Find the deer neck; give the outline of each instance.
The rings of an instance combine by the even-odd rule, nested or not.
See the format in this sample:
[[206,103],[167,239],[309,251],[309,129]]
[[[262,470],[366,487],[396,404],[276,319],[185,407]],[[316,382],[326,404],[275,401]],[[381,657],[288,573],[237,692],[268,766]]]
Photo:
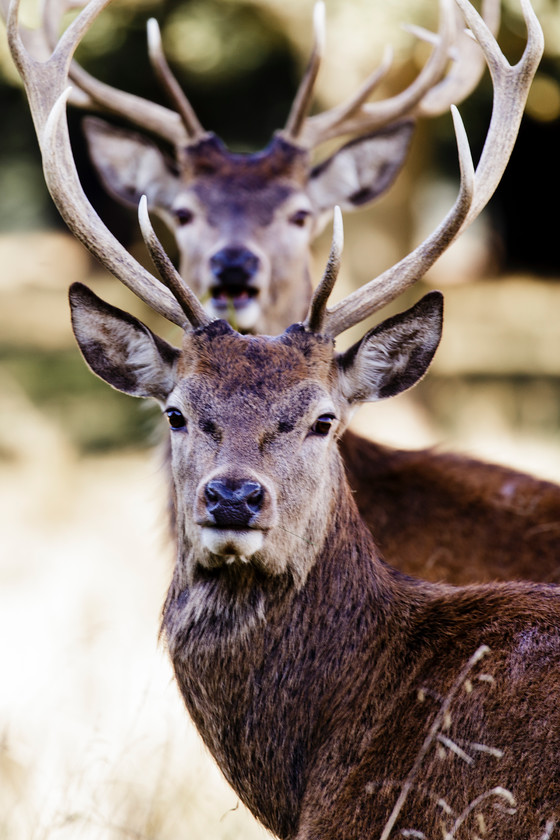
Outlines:
[[[307,776],[312,770],[310,759],[328,736],[335,708],[340,715],[340,697],[348,694],[337,689],[360,656],[366,656],[369,664],[386,655],[391,624],[400,619],[399,584],[391,571],[378,559],[370,533],[363,524],[345,484],[335,500],[331,526],[305,583],[299,588],[290,577],[268,577],[254,569],[226,567],[221,575],[200,574],[194,584],[185,587],[175,578],[164,610],[163,624],[178,681],[187,708],[205,742],[233,788],[261,822],[280,837],[293,836]],[[373,667],[368,679],[376,678]]]

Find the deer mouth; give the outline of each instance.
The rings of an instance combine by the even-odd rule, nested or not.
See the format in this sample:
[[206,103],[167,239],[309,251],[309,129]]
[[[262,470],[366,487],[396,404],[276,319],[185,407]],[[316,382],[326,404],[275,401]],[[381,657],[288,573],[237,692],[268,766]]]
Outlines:
[[260,529],[245,527],[233,527],[221,528],[213,526],[206,526],[202,529],[202,542],[204,546],[211,554],[223,557],[230,562],[229,558],[240,558],[246,560],[262,548],[264,540],[264,532]]
[[222,310],[225,314],[232,305],[235,310],[240,310],[246,308],[259,294],[259,289],[242,284],[229,284],[221,284],[211,287],[210,292],[213,306],[217,310]]

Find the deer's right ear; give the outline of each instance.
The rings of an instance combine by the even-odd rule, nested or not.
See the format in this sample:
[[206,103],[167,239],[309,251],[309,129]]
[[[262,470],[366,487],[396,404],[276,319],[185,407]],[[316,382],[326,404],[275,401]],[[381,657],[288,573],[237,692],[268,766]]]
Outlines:
[[378,400],[397,395],[411,387],[422,378],[429,366],[440,341],[443,323],[443,297],[440,292],[434,291],[425,295],[415,306],[404,312],[389,318],[371,330],[357,343],[338,357],[341,391],[350,404]]
[[93,372],[117,390],[137,397],[151,397],[163,402],[175,385],[175,367],[179,351],[153,333],[141,322],[132,316],[104,302],[85,286],[75,282],[70,288],[69,296],[74,334],[86,362]]
[[83,120],[83,126],[88,145],[91,160],[107,191],[118,200],[136,208],[142,195],[146,194],[150,207],[169,207],[177,190],[178,178],[172,171],[171,165],[157,145],[138,133],[115,127],[97,117],[88,117]]

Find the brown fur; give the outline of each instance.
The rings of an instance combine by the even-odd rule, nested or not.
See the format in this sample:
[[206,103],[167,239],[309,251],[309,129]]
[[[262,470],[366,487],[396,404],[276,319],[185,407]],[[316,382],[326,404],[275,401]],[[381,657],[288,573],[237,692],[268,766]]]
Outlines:
[[515,580],[560,582],[560,489],[557,485],[510,469],[454,454],[440,453],[429,450],[412,451],[391,449],[347,431],[341,439],[340,449],[359,511],[372,533],[385,559],[403,571],[433,581],[443,580],[455,584]]
[[[213,324],[186,337],[178,364],[159,348],[159,360],[146,361],[158,348],[143,327],[79,288],[72,291],[75,333],[89,364],[111,382],[127,382],[128,393],[152,393],[171,388],[164,403],[184,419],[172,432],[172,468],[178,523],[177,560],[163,615],[163,629],[186,706],[213,756],[238,795],[265,826],[284,840],[349,840],[397,837],[515,840],[542,840],[560,825],[560,588],[545,584],[509,583],[456,588],[412,579],[385,564],[359,514],[346,481],[335,433],[343,427],[356,394],[363,399],[422,374],[435,349],[441,328],[441,306],[435,295],[364,339],[369,344],[337,357],[329,341],[296,328],[275,339],[236,336],[225,324]],[[211,478],[260,480],[269,503],[253,515],[249,528],[262,532],[261,546],[245,554],[245,531],[231,532],[227,549],[209,550],[202,533],[223,530],[196,512]],[[409,336],[392,358],[396,379],[378,364],[396,344],[395,335]],[[316,434],[314,418],[329,410],[335,419],[328,434]],[[104,340],[111,351],[111,367],[102,360]],[[423,367],[417,367],[419,341],[424,351]]]

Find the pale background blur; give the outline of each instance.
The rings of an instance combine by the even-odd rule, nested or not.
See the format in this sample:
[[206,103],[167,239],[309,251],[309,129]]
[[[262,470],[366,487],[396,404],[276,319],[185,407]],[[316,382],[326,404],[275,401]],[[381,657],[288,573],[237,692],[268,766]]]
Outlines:
[[[170,574],[173,555],[166,536],[165,485],[158,445],[163,433],[157,411],[110,390],[86,371],[71,336],[66,295],[69,282],[86,279],[105,298],[137,313],[169,337],[175,334],[101,271],[64,229],[44,189],[34,133],[1,31],[0,36],[0,396],[0,838],[10,840],[86,838],[156,840],[265,837],[221,779],[183,711],[158,634],[159,613]],[[411,394],[361,411],[356,421],[361,431],[404,448],[436,445],[516,466],[560,481],[560,266],[558,254],[560,13],[557,1],[535,0],[548,45],[506,179],[482,222],[441,261],[425,282],[446,292],[446,335],[429,377]],[[117,0],[101,17],[81,53],[82,63],[105,81],[152,98],[161,98],[145,59],[145,19],[155,14],[161,22],[166,51],[205,127],[217,131],[235,150],[260,148],[284,121],[309,47],[312,4],[306,0],[199,0],[157,3],[140,0]],[[408,165],[393,190],[372,210],[347,219],[343,288],[366,281],[403,255],[438,222],[454,200],[457,177],[450,118],[446,116],[419,127]],[[328,50],[317,88],[320,106],[338,103],[379,62],[385,43],[392,43],[397,57],[387,93],[401,88],[417,71],[426,51],[399,27],[403,21],[436,27],[434,0],[327,0]],[[87,165],[76,113],[70,116],[78,163],[88,193],[111,228],[137,254],[141,254],[134,216],[106,199]],[[487,79],[461,108],[475,155],[481,150],[492,90]],[[516,0],[507,0],[500,39],[510,59],[520,55],[525,31]],[[316,275],[320,275],[329,240],[328,231],[317,244]],[[414,289],[401,308],[421,295]]]

